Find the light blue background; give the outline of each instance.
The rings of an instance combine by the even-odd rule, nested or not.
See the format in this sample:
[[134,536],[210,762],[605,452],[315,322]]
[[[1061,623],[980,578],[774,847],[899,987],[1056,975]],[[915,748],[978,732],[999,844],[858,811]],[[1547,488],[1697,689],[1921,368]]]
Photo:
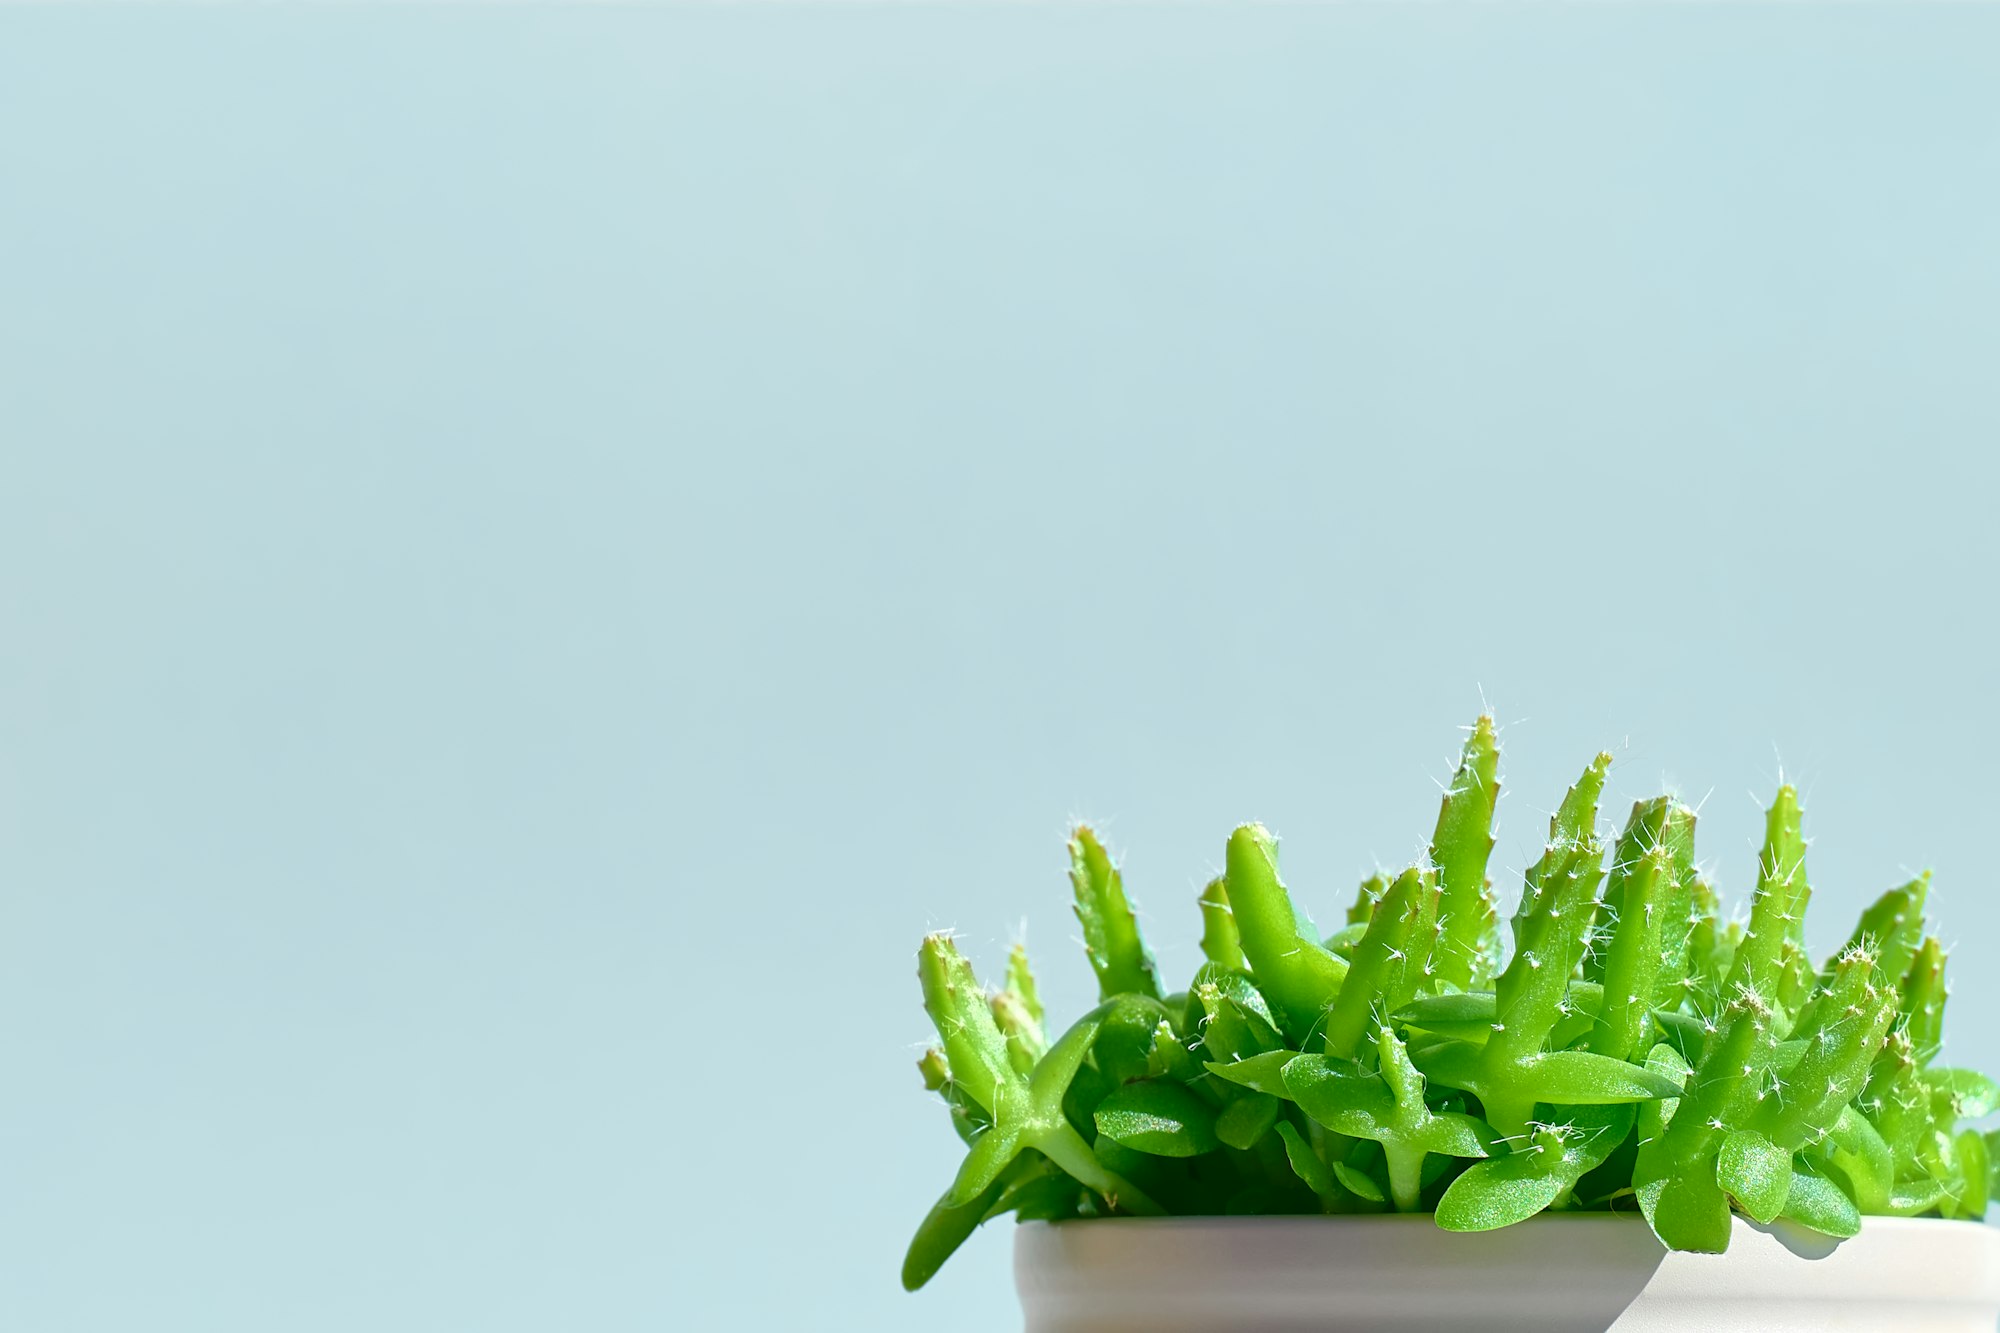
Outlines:
[[1324,913],[1369,869],[1419,848],[1459,733],[1486,696],[1508,726],[1500,865],[1518,872],[1561,785],[1600,743],[1616,747],[1618,801],[1673,783],[1703,806],[1702,847],[1737,892],[1778,766],[1808,786],[1820,946],[1907,867],[1934,865],[1947,937],[1990,952],[1959,967],[1952,1058],[1996,1067],[1994,488],[2000,477],[2000,9],[1867,7],[1355,8],[8,10],[0,25],[0,1324],[11,1332],[1013,1327],[1005,1231],[983,1235],[921,1296],[895,1287],[903,1239],[952,1171],[958,1145],[910,1065],[924,1038],[911,951],[925,929],[952,925],[989,969],[1023,919],[1058,1011],[1091,996],[1068,916],[1060,837],[1071,814],[1106,821],[1170,974],[1192,968],[1195,892],[1235,821],[1259,816],[1283,832],[1289,878]]

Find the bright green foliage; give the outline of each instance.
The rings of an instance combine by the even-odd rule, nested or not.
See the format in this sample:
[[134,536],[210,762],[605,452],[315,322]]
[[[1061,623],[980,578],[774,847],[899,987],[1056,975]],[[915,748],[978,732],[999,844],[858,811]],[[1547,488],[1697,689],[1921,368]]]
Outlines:
[[1329,1054],[1350,1058],[1384,1018],[1416,997],[1431,963],[1439,898],[1430,875],[1414,868],[1405,871],[1385,890],[1355,950],[1347,974],[1324,1023],[1324,1047]]
[[1381,1144],[1389,1189],[1398,1211],[1417,1211],[1426,1156],[1435,1153],[1457,1158],[1483,1158],[1495,1151],[1495,1137],[1484,1122],[1463,1113],[1432,1110],[1425,1098],[1425,1083],[1390,1027],[1376,1028],[1376,1067],[1365,1070],[1353,1061],[1303,1054],[1284,1063],[1280,1076],[1286,1093],[1315,1123],[1340,1134]]
[[1449,1186],[1435,1209],[1438,1224],[1448,1230],[1477,1231],[1508,1225],[1544,1210],[1570,1193],[1586,1173],[1603,1164],[1632,1131],[1636,1114],[1631,1104],[1574,1106],[1547,1121],[1533,1121],[1508,1154],[1472,1165]]
[[1241,970],[1245,963],[1224,879],[1217,877],[1205,887],[1199,899],[1203,923],[1203,932],[1200,943],[1204,956],[1217,967],[1229,970]]
[[1359,927],[1364,931],[1373,917],[1375,906],[1390,887],[1390,879],[1380,871],[1362,882],[1357,892],[1356,899],[1347,911],[1347,924],[1351,927]]
[[995,1022],[1005,1040],[1009,1064],[1019,1073],[1029,1075],[1046,1050],[1046,1038],[1043,1028],[1044,1014],[1023,945],[1016,944],[1010,953],[1004,988],[992,995],[989,1002]]
[[1101,998],[1134,992],[1160,998],[1156,966],[1139,933],[1136,918],[1124,892],[1122,876],[1092,829],[1078,824],[1069,843],[1076,914],[1082,926],[1086,950],[1098,978]]
[[1276,839],[1260,825],[1238,827],[1226,844],[1226,871],[1200,892],[1202,964],[1184,991],[1166,995],[1112,858],[1092,831],[1079,826],[1069,845],[1076,910],[1103,1002],[1051,1044],[1025,951],[1013,949],[1000,990],[986,994],[948,937],[927,937],[918,958],[924,1000],[940,1041],[917,1064],[970,1150],[956,1180],[923,1221],[904,1261],[905,1286],[921,1286],[980,1223],[1001,1215],[1054,1220],[1122,1214],[1430,1211],[1447,1230],[1490,1230],[1548,1209],[1637,1210],[1671,1249],[1721,1251],[1735,1214],[1851,1237],[1869,1214],[1979,1219],[2000,1182],[2000,1134],[1965,1125],[2000,1109],[2000,1085],[1975,1071],[1940,1066],[1946,956],[1924,927],[1929,874],[1887,892],[1865,912],[1843,948],[1815,968],[1805,946],[1806,845],[1797,793],[1781,787],[1769,812],[1748,919],[1725,927],[1715,889],[1696,869],[1694,811],[1666,796],[1638,802],[1612,846],[1597,825],[1611,757],[1597,755],[1559,805],[1543,853],[1526,872],[1504,962],[1488,868],[1499,779],[1491,718],[1473,726],[1439,813],[1427,863],[1365,881],[1338,932],[1324,938],[1279,877]]
[[1486,870],[1494,841],[1491,830],[1499,791],[1498,750],[1491,716],[1481,715],[1465,743],[1462,758],[1442,801],[1430,852],[1441,886],[1440,918],[1445,927],[1438,942],[1435,973],[1440,987],[1463,990],[1489,984],[1499,961],[1495,947],[1498,916]]
[[1348,964],[1323,946],[1309,918],[1296,907],[1278,875],[1276,839],[1260,825],[1252,824],[1235,829],[1227,844],[1225,884],[1245,957],[1263,992],[1282,1021],[1286,1034],[1299,1044],[1319,1023],[1345,980]]

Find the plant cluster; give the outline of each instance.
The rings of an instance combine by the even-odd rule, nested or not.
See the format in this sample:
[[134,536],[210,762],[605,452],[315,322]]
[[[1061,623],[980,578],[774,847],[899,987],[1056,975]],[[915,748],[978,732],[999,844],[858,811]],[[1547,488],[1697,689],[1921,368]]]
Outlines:
[[1013,948],[1002,988],[988,993],[946,934],[926,937],[918,955],[924,1004],[941,1041],[918,1064],[970,1149],[954,1181],[921,1224],[903,1264],[905,1286],[920,1287],[980,1223],[1006,1213],[1045,1221],[1114,1215],[1426,1212],[1451,1231],[1495,1229],[1546,1210],[1637,1211],[1670,1249],[1722,1252],[1736,1212],[1767,1224],[1780,1217],[1838,1238],[1856,1234],[1863,1214],[1980,1219],[1996,1182],[2000,1140],[1960,1126],[2000,1106],[2000,1086],[1980,1073],[1936,1065],[1946,996],[1944,949],[1924,928],[1928,874],[1890,890],[1865,911],[1844,947],[1814,968],[1803,940],[1809,888],[1797,793],[1783,786],[1770,809],[1748,920],[1723,921],[1715,889],[1694,858],[1695,811],[1667,796],[1638,802],[1615,840],[1599,833],[1597,811],[1611,757],[1594,757],[1553,816],[1548,844],[1528,871],[1504,950],[1488,868],[1499,783],[1492,718],[1472,727],[1423,863],[1364,882],[1340,929],[1322,933],[1280,881],[1275,838],[1255,823],[1230,835],[1225,872],[1200,893],[1203,963],[1184,990],[1168,992],[1140,932],[1117,865],[1088,826],[1068,842],[1076,910],[1102,1002],[1051,1043],[1024,949]]

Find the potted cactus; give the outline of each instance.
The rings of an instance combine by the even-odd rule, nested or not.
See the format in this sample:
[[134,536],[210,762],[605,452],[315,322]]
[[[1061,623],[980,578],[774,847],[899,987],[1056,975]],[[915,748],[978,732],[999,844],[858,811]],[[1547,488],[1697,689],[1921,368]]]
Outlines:
[[1016,1276],[1030,1330],[1442,1326],[1475,1316],[1484,1327],[1993,1329],[2000,1312],[2000,1236],[1980,1226],[2000,1155],[1995,1135],[1967,1125],[2000,1107],[2000,1086],[1978,1072],[1939,1065],[1946,956],[1924,925],[1928,874],[1891,889],[1865,911],[1843,947],[1815,967],[1803,936],[1810,889],[1797,793],[1783,786],[1770,809],[1747,919],[1729,923],[1694,854],[1695,812],[1667,796],[1636,803],[1615,838],[1599,833],[1599,806],[1611,757],[1595,756],[1561,802],[1503,941],[1488,866],[1499,781],[1492,718],[1472,727],[1423,863],[1366,880],[1337,929],[1317,927],[1280,880],[1276,839],[1254,823],[1233,831],[1223,873],[1199,894],[1203,963],[1184,990],[1169,990],[1141,936],[1116,863],[1088,826],[1068,843],[1076,910],[1102,1002],[1050,1042],[1026,953],[1016,945],[998,990],[987,992],[947,935],[926,937],[918,955],[924,1004],[940,1039],[919,1065],[969,1149],[960,1172],[917,1229],[902,1267],[905,1287],[920,1288],[979,1224],[1010,1212],[1017,1217]]

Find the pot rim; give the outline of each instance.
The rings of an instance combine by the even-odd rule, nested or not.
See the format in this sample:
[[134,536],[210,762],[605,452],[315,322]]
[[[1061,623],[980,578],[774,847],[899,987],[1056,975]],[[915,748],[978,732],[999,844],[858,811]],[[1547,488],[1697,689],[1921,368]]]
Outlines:
[[[1570,1225],[1590,1223],[1645,1226],[1644,1218],[1639,1213],[1599,1211],[1541,1212],[1514,1224],[1484,1232],[1455,1232],[1436,1227],[1433,1212],[1318,1214],[1196,1214],[1161,1216],[1121,1216],[1054,1220],[1027,1220],[1016,1222],[1017,1229],[1045,1228],[1060,1229],[1113,1226],[1157,1228],[1191,1226],[1222,1226],[1287,1224],[1314,1227],[1331,1224],[1367,1227],[1423,1223],[1445,1235],[1500,1235],[1521,1226],[1554,1222]],[[2000,1230],[1995,1224],[1964,1219],[1863,1215],[1863,1233],[1941,1228],[1977,1228]],[[1779,1229],[1781,1224],[1761,1224],[1739,1214],[1731,1215],[1734,1223],[1767,1233]],[[1821,1235],[1801,1228],[1783,1228],[1805,1235]],[[1828,1237],[1835,1244],[1846,1242]]]
[[1865,1217],[1859,1235],[1840,1241],[1784,1222],[1766,1226],[1736,1216],[1727,1252],[1719,1254],[1668,1251],[1635,1213],[1544,1213],[1489,1232],[1443,1231],[1429,1214],[1124,1217],[1021,1222],[1014,1238],[1015,1285],[1031,1330],[1125,1329],[1145,1325],[1182,1333],[1204,1333],[1215,1328],[1286,1329],[1327,1326],[1428,1331],[1475,1322],[1496,1330],[1683,1328],[1743,1333],[1770,1328],[1991,1329],[2000,1312],[2000,1229],[1973,1222],[1932,1218]]
[[1557,1275],[1587,1281],[1639,1275],[1656,1289],[1778,1291],[1810,1286],[1824,1295],[1893,1293],[1914,1297],[2000,1302],[2000,1229],[1971,1221],[1924,1218],[1867,1217],[1858,1236],[1839,1240],[1783,1221],[1766,1226],[1736,1215],[1729,1249],[1722,1254],[1668,1251],[1637,1214],[1547,1212],[1489,1232],[1454,1232],[1438,1228],[1431,1214],[1186,1216],[1022,1222],[1015,1229],[1016,1274],[1034,1273],[1060,1286],[1073,1279],[1122,1282],[1142,1274],[1166,1272],[1174,1286],[1295,1274],[1368,1273],[1390,1283],[1487,1275],[1492,1281],[1539,1283]]

